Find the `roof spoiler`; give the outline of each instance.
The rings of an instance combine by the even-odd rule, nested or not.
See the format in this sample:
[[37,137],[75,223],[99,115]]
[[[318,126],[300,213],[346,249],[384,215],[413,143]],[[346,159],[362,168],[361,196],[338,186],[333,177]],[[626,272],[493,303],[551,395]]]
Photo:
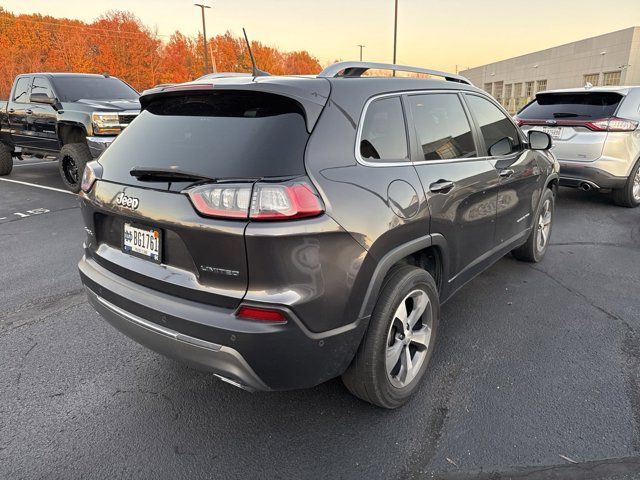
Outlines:
[[381,70],[386,70],[424,74],[441,77],[448,81],[456,82],[471,85],[473,84],[466,78],[459,75],[435,70],[403,65],[381,63],[367,62],[346,61],[333,64],[325,68],[318,76],[324,78],[349,77],[360,77],[367,71],[372,69]]

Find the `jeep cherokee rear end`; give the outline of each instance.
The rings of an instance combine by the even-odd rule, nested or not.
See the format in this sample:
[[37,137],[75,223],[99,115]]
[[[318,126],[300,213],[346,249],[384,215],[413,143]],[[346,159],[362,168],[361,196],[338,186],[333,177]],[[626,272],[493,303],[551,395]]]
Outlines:
[[328,81],[316,78],[259,82],[246,81],[195,85],[152,92],[142,98],[143,112],[130,130],[87,170],[81,203],[88,236],[80,271],[93,305],[116,327],[150,348],[210,369],[229,381],[251,389],[282,389],[314,385],[343,372],[353,355],[361,322],[356,313],[345,311],[352,283],[366,250],[325,213],[323,202],[305,172],[304,153],[309,135],[329,93]]

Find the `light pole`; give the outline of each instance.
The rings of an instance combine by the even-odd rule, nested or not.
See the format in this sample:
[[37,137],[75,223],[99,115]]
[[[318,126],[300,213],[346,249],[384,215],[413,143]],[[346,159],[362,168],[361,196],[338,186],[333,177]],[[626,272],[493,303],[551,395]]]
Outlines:
[[205,16],[205,9],[211,8],[210,6],[202,4],[194,3],[194,6],[200,7],[201,11],[203,31],[203,42],[204,64],[204,72],[205,74],[209,73],[208,59],[207,46],[206,29]]
[[363,59],[363,48],[367,46],[366,45],[358,44],[357,45],[359,48],[360,54],[359,56],[361,62]]
[[[398,10],[398,0],[395,0],[394,24],[394,30],[393,51],[393,63],[395,66],[396,62],[397,42],[397,32]],[[393,71],[393,75],[395,78],[396,74],[396,72],[394,69]]]

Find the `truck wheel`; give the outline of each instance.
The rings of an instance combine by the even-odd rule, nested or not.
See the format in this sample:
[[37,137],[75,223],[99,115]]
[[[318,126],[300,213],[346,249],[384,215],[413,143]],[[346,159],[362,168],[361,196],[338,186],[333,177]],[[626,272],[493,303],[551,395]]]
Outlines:
[[613,201],[616,205],[631,208],[638,207],[640,204],[640,159],[634,167],[631,172],[624,187],[620,189],[616,189],[612,191],[612,197]]
[[342,377],[345,385],[352,394],[366,401],[381,407],[391,409],[399,407],[404,404],[417,389],[425,373],[434,349],[440,311],[439,298],[435,281],[429,273],[417,267],[406,265],[393,270],[387,277],[374,309],[367,332],[351,364]]
[[0,176],[5,176],[10,174],[12,170],[13,164],[12,151],[7,147],[3,144],[0,144]]
[[513,256],[519,260],[534,263],[540,262],[548,249],[553,222],[555,206],[555,196],[552,190],[546,188],[541,199],[540,206],[533,223],[531,232],[525,244],[518,248],[512,251]]
[[83,143],[73,143],[64,145],[60,151],[58,164],[61,177],[67,189],[75,193],[79,192],[85,165],[93,159],[87,145]]

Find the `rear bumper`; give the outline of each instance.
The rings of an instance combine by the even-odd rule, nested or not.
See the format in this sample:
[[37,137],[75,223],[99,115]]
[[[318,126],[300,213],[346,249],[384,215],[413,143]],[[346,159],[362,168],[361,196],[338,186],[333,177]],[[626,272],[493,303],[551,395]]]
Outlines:
[[275,325],[243,320],[234,317],[235,310],[216,307],[176,297],[141,286],[116,275],[100,266],[94,260],[84,257],[79,264],[80,275],[91,304],[110,324],[139,343],[159,353],[211,372],[236,385],[249,390],[284,390],[311,387],[342,374],[353,358],[367,323],[365,318],[330,332],[315,333],[308,331],[292,311],[282,307],[289,319],[287,323]]
[[623,176],[616,176],[600,167],[598,161],[590,162],[576,162],[559,160],[560,166],[560,185],[571,187],[579,187],[583,184],[587,184],[592,188],[601,188],[614,189],[624,187],[627,178]]
[[94,159],[99,157],[115,139],[115,136],[99,137],[87,137],[86,140],[91,154]]

